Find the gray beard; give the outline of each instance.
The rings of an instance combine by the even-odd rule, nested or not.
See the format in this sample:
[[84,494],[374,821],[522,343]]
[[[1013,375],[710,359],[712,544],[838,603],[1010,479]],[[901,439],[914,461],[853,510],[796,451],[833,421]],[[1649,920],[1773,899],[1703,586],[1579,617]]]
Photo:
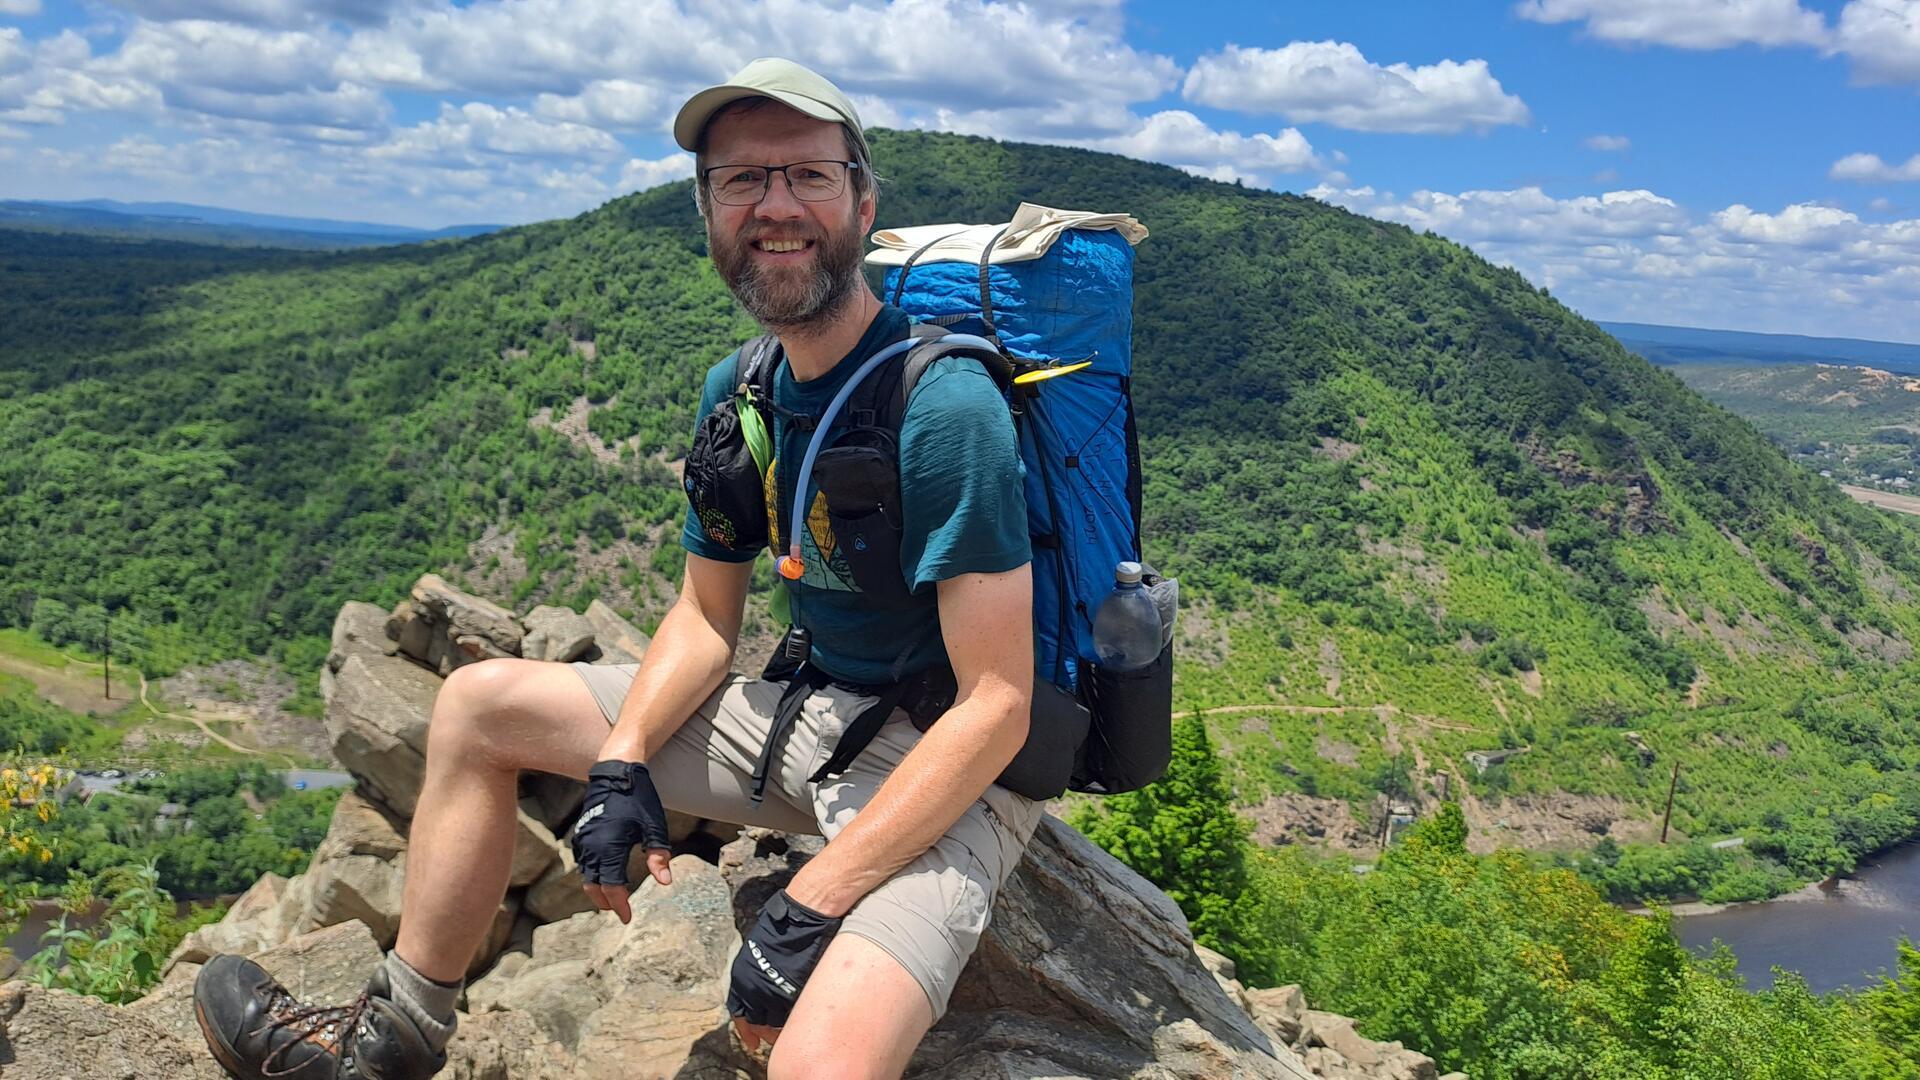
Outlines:
[[709,249],[719,273],[748,314],[769,331],[789,330],[835,315],[850,302],[863,282],[861,264],[862,250],[857,230],[820,237],[815,243],[816,263],[813,271],[798,275],[776,271],[753,260],[749,244],[736,239],[724,244],[709,232]]
[[768,330],[791,329],[837,314],[850,300],[861,280],[859,264],[835,272],[823,266],[798,281],[767,280],[773,275],[762,274],[760,267],[749,265],[737,280],[730,282],[734,294],[750,316]]

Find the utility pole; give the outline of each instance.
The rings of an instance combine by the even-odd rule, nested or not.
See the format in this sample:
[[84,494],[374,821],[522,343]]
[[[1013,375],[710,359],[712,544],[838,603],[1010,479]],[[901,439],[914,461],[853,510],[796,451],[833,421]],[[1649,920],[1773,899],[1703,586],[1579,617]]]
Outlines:
[[111,608],[103,606],[103,696],[110,700],[111,696],[110,670],[111,658],[111,637],[110,632]]
[[1664,845],[1667,841],[1673,803],[1679,772],[1679,763],[1676,759],[1673,765],[1663,821],[1660,842]]

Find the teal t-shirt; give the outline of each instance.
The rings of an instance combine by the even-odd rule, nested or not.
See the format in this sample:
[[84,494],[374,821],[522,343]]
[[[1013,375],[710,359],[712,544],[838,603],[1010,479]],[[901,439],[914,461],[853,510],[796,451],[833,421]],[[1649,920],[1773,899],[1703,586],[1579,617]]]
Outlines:
[[[1009,411],[999,389],[976,360],[945,357],[926,371],[909,401],[900,432],[902,575],[919,602],[904,610],[879,610],[858,591],[844,559],[834,554],[831,533],[816,484],[806,494],[811,511],[802,541],[805,576],[788,584],[792,615],[812,636],[814,663],[835,677],[862,684],[880,684],[947,660],[938,622],[934,584],[963,574],[1004,572],[1031,561],[1021,463]],[[882,348],[906,337],[910,323],[904,311],[888,305],[879,312],[858,344],[824,376],[798,383],[784,362],[775,374],[774,401],[779,409],[818,418],[860,364]],[[774,484],[781,486],[779,505],[790,507],[799,466],[812,433],[776,412],[772,418]],[[690,511],[683,528],[682,546],[700,556],[728,562],[751,562],[759,550],[737,551],[709,540]],[[734,391],[735,354],[708,372],[696,423]],[[776,553],[786,551],[788,519],[773,524]]]

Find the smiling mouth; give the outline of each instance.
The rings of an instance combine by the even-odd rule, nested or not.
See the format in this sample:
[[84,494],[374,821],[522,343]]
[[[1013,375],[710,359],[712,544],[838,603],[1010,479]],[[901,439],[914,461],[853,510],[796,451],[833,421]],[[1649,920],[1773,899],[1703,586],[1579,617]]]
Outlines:
[[752,241],[752,246],[758,251],[775,254],[792,253],[803,251],[812,246],[813,242],[805,240],[791,240],[764,239]]

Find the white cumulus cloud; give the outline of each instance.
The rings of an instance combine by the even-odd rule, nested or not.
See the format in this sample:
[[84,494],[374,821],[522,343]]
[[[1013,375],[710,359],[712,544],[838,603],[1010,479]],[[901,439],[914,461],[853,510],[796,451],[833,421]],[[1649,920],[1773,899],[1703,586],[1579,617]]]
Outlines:
[[0,0],[0,15],[8,16],[27,17],[39,14],[41,9],[40,0]]
[[1642,190],[1556,198],[1537,188],[1457,193],[1418,191],[1403,197],[1366,187],[1344,189],[1325,185],[1306,193],[1360,212],[1444,235],[1469,246],[1496,263],[1512,266],[1590,317],[1691,325],[1731,325],[1763,331],[1821,333],[1913,340],[1911,312],[1920,301],[1920,219],[1867,222],[1844,210],[1800,203],[1769,213],[1738,204],[1703,217],[1656,193]]
[[1179,71],[1169,58],[1137,51],[1120,36],[1117,20],[1083,19],[1040,5],[969,0],[787,0],[783,3],[686,5],[654,0],[481,0],[465,7],[423,8],[394,15],[384,27],[356,33],[342,58],[343,73],[396,86],[486,94],[547,93],[570,95],[592,80],[638,77],[675,95],[718,81],[757,55],[789,56],[833,78],[847,92],[960,109],[1006,108],[1089,99],[1140,101],[1156,97],[1175,83]]
[[1838,180],[1885,183],[1889,182],[1920,181],[1920,153],[1911,157],[1903,164],[1897,165],[1886,162],[1874,153],[1854,153],[1837,160],[1829,171],[1830,178]]
[[1835,49],[1848,55],[1853,73],[1858,81],[1871,83],[1920,82],[1920,0],[1851,0],[1841,13],[1835,35]]
[[1812,47],[1830,56],[1846,56],[1856,83],[1920,82],[1920,0],[1848,0],[1831,27],[1822,13],[1802,6],[1799,0],[1521,0],[1514,12],[1521,18],[1544,23],[1582,22],[1592,36],[1620,45],[1658,45],[1701,50],[1723,49],[1743,45]]
[[395,132],[389,141],[368,150],[372,157],[446,164],[477,164],[483,154],[557,158],[582,157],[610,158],[620,153],[620,144],[607,132],[581,124],[543,119],[513,105],[504,109],[482,102],[469,102],[457,107],[444,103],[438,118]]
[[1602,134],[1598,134],[1587,137],[1582,143],[1589,149],[1604,152],[1623,152],[1629,149],[1631,144],[1630,140],[1627,136]]
[[1327,164],[1299,131],[1290,127],[1276,134],[1256,133],[1251,135],[1213,129],[1193,114],[1182,110],[1167,110],[1148,116],[1135,130],[1098,141],[1094,146],[1133,157],[1198,169],[1210,178],[1258,180],[1270,175],[1321,171]]
[[1230,110],[1278,114],[1293,122],[1323,122],[1351,130],[1384,132],[1447,133],[1529,122],[1530,113],[1521,99],[1504,91],[1484,60],[1448,61],[1417,67],[1402,63],[1382,65],[1371,62],[1350,42],[1294,42],[1276,50],[1233,45],[1201,57],[1187,74],[1182,91],[1186,100]]
[[661,127],[670,115],[672,105],[659,87],[623,79],[609,79],[592,81],[574,95],[538,94],[533,103],[533,111],[543,117],[619,130],[633,131]]
[[159,91],[143,82],[93,68],[89,43],[72,29],[29,44],[16,28],[0,28],[0,120],[46,125],[63,123],[69,111],[125,111],[158,109]]
[[692,156],[684,153],[676,153],[657,159],[630,159],[623,167],[616,185],[621,191],[639,191],[693,176],[694,164]]
[[1217,130],[1186,110],[1165,110],[1143,117],[1122,106],[1091,102],[1063,110],[1033,108],[960,112],[941,110],[914,126],[1003,139],[1047,143],[1101,150],[1173,166],[1210,179],[1267,185],[1278,175],[1322,172],[1345,158],[1337,152],[1330,157],[1318,153],[1297,129],[1288,128],[1274,134]]
[[1583,22],[1589,34],[1616,44],[1654,44],[1691,49],[1718,49],[1747,44],[1764,46],[1821,45],[1827,41],[1826,21],[1819,13],[1802,8],[1796,0],[1524,0],[1514,10],[1520,18],[1543,23]]
[[1861,220],[1851,212],[1816,204],[1793,204],[1776,214],[1757,212],[1741,204],[1736,204],[1712,215],[1712,223],[1729,239],[1754,243],[1819,248],[1835,248],[1858,237]]

